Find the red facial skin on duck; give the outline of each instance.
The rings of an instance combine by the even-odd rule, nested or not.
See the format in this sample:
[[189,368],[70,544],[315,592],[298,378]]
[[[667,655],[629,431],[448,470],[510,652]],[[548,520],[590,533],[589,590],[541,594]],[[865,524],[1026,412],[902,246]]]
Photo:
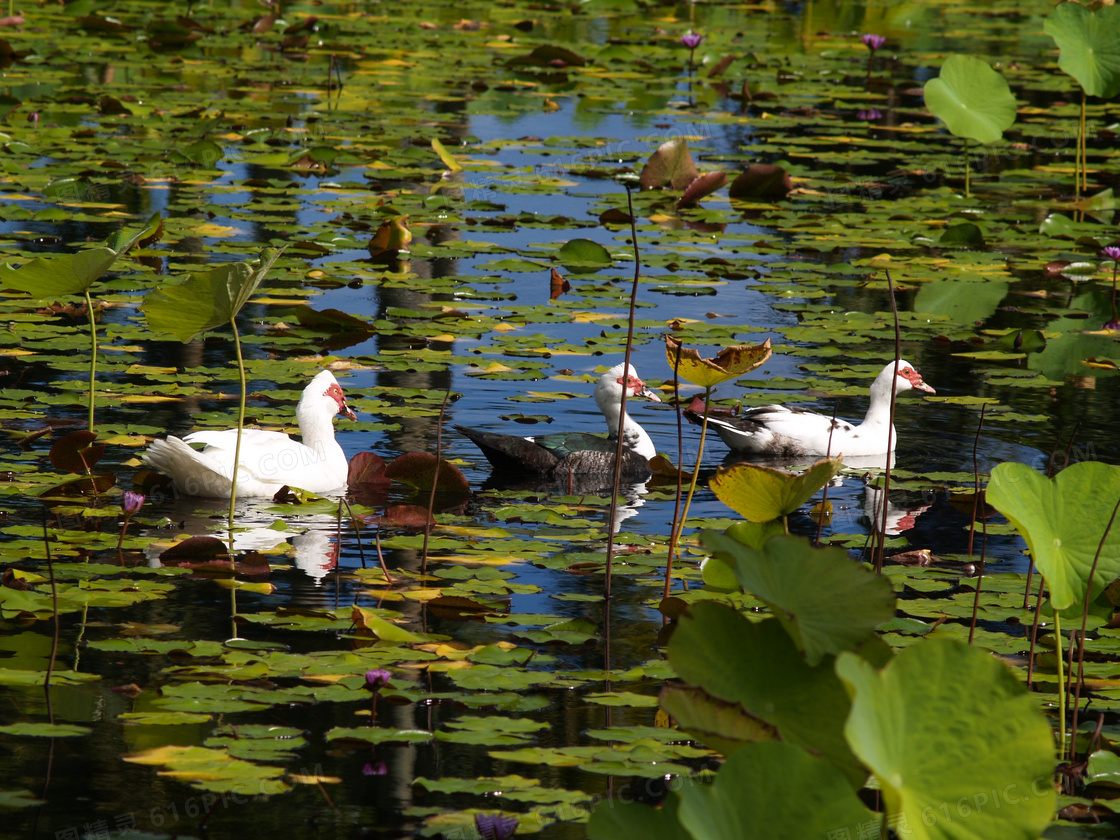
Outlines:
[[931,394],[936,394],[936,390],[924,382],[921,375],[915,368],[907,366],[908,367],[900,367],[898,371],[898,376],[907,380],[913,389]]
[[337,383],[332,385],[325,391],[325,395],[331,397],[339,406],[339,412],[351,420],[357,420],[356,415],[348,406],[346,398],[343,391]]

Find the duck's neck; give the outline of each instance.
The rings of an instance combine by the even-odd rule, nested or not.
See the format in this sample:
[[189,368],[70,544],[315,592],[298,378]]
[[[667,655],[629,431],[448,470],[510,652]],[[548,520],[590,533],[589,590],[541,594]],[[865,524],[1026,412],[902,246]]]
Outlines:
[[333,417],[325,414],[321,407],[301,400],[296,410],[296,418],[300,431],[303,444],[316,450],[325,453],[337,445],[333,424]]
[[873,382],[870,391],[870,403],[861,427],[879,427],[886,429],[890,423],[891,386],[894,379],[893,369],[889,368]]
[[617,439],[621,422],[622,435],[625,448],[635,452],[648,460],[656,456],[656,449],[650,437],[643,427],[621,409],[621,394],[613,394],[602,400],[597,400],[601,411],[605,416],[611,439]]

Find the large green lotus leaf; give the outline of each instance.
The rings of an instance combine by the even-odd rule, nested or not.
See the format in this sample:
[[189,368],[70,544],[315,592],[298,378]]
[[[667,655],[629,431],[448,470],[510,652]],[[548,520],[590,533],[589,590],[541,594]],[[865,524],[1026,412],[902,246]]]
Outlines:
[[944,122],[954,135],[974,140],[982,144],[994,143],[1002,138],[1003,131],[1012,125],[1016,118],[1016,101],[1005,79],[984,61],[973,56],[951,55],[945,60],[938,77],[926,83],[924,91],[926,105],[933,114]]
[[805,472],[798,474],[742,461],[720,471],[710,480],[710,488],[722,502],[748,521],[767,522],[796,511],[842,469],[842,460],[838,457],[819,460]]
[[596,806],[587,823],[587,835],[590,840],[632,840],[637,837],[647,840],[693,840],[693,836],[679,822],[680,797],[674,792],[657,808],[622,797],[609,796]]
[[26,292],[38,299],[52,298],[67,295],[83,294],[101,277],[106,273],[117,259],[143,237],[152,235],[160,223],[160,214],[155,214],[142,229],[123,229],[110,236],[101,247],[80,251],[74,254],[36,258],[18,269],[7,265],[0,266],[0,282],[5,286]]
[[[741,704],[746,712],[770,728],[759,728],[759,738],[773,737],[774,730],[778,738],[813,751],[836,765],[856,788],[862,784],[867,772],[853,755],[843,737],[843,726],[848,713],[849,698],[833,669],[833,658],[827,657],[816,666],[810,666],[778,620],[769,619],[754,623],[727,606],[711,602],[694,603],[681,619],[667,647],[670,663],[681,679],[722,700]],[[733,738],[743,734],[738,726]]]
[[922,283],[914,300],[913,308],[915,312],[951,318],[955,322],[970,325],[985,321],[995,312],[1000,302],[1008,293],[1009,283],[998,280],[989,280],[977,282],[941,280]]
[[868,825],[876,825],[876,816],[859,799],[841,772],[826,761],[788,743],[773,741],[752,744],[738,751],[725,762],[711,785],[687,785],[680,792],[681,803],[678,818],[693,838],[708,840],[787,840],[791,838],[858,837]]
[[83,294],[105,273],[117,258],[118,254],[110,248],[100,247],[66,255],[37,258],[18,268],[5,265],[0,268],[0,284],[31,294],[35,298],[42,299],[68,295]]
[[849,561],[845,550],[836,547],[816,548],[803,536],[783,535],[772,538],[757,550],[719,532],[704,531],[701,541],[706,548],[733,561],[737,577],[742,587],[764,601],[803,651],[810,665],[816,665],[827,655],[855,649],[875,633],[875,627],[895,616],[895,599],[890,582],[863,566]]
[[1088,95],[1111,98],[1120,93],[1120,8],[1110,5],[1092,11],[1076,2],[1059,3],[1044,23],[1044,31],[1052,37],[1059,48],[1059,67],[1077,81]]
[[845,729],[850,746],[877,776],[890,824],[907,827],[908,840],[1003,840],[1037,838],[1050,821],[1056,800],[1051,781],[1056,756],[1050,726],[1019,679],[988,652],[953,639],[934,637],[904,649],[881,671],[853,653],[842,653],[836,661],[836,671],[852,693],[852,709]]
[[153,331],[170,333],[182,342],[186,343],[202,333],[230,322],[253,293],[281,253],[279,249],[264,249],[256,266],[247,262],[221,264],[209,270],[192,276],[181,284],[162,287],[147,294],[142,307],[150,327]]
[[729,756],[746,744],[762,740],[772,740],[778,736],[774,727],[749,714],[741,704],[717,699],[699,687],[670,682],[664,685],[658,699],[661,707],[677,722],[678,726],[709,747]]
[[[1034,562],[1046,580],[1052,604],[1059,610],[1083,603],[1091,569],[1120,494],[1120,467],[1086,460],[1068,467],[1051,480],[1023,463],[1001,463],[994,468],[986,491],[986,500],[1011,521],[1026,541]],[[1112,527],[1101,551],[1093,578],[1092,599],[1120,574],[1120,528]]]

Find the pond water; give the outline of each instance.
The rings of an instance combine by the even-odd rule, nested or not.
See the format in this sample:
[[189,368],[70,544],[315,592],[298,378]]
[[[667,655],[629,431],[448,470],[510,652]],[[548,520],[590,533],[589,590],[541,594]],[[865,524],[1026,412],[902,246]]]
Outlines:
[[[95,677],[41,691],[9,674],[46,669],[53,635],[49,615],[5,603],[0,638],[2,724],[55,720],[88,727],[70,739],[0,734],[0,806],[23,790],[47,804],[5,810],[0,836],[105,837],[129,830],[192,836],[471,836],[475,810],[514,812],[543,838],[583,837],[586,808],[600,796],[660,799],[669,777],[715,765],[714,754],[666,735],[654,699],[669,673],[659,651],[661,578],[677,499],[665,486],[630,490],[621,514],[612,601],[602,601],[607,509],[602,498],[490,487],[488,463],[452,424],[504,431],[605,430],[590,393],[600,371],[622,360],[633,260],[629,229],[599,223],[602,211],[627,208],[617,169],[639,170],[661,143],[684,138],[700,170],[781,163],[796,187],[784,200],[730,200],[726,188],[681,211],[672,191],[634,193],[642,267],[632,364],[667,402],[629,407],[674,464],[695,465],[700,433],[685,423],[681,449],[662,336],[671,330],[706,357],[731,344],[772,341],[775,353],[763,367],[716,390],[723,404],[784,401],[858,421],[872,380],[894,351],[885,268],[898,288],[903,353],[938,395],[899,399],[889,550],[925,549],[958,562],[970,544],[972,474],[1011,460],[1040,469],[1086,459],[1120,464],[1116,332],[1084,336],[1110,319],[1110,270],[1097,253],[1116,236],[1111,197],[1079,213],[1070,191],[1075,108],[1040,25],[1050,4],[998,2],[989,14],[917,4],[637,5],[620,0],[556,9],[538,4],[420,3],[406,11],[348,3],[291,4],[274,27],[247,34],[260,12],[234,2],[191,12],[204,28],[161,22],[142,4],[121,3],[119,31],[94,7],[47,13],[8,33],[22,60],[8,66],[9,126],[0,230],[8,263],[65,252],[161,213],[167,230],[93,290],[103,300],[97,422],[118,487],[127,487],[149,437],[226,426],[236,417],[234,351],[224,328],[186,345],[149,332],[138,307],[152,286],[214,263],[245,260],[266,244],[291,246],[238,319],[250,375],[250,421],[288,427],[301,384],[325,363],[335,367],[359,420],[335,422],[346,455],[435,452],[435,438],[475,491],[468,503],[443,509],[427,550],[415,533],[351,531],[334,507],[240,502],[238,548],[267,554],[272,588],[229,591],[210,578],[168,573],[158,555],[183,534],[222,533],[223,504],[150,498],[125,542],[128,575],[115,572],[119,498],[44,505],[37,493],[61,480],[40,441],[6,449],[5,566],[43,572],[40,528],[53,529],[63,581],[139,581],[130,606],[98,585],[60,617],[59,669]],[[5,431],[83,428],[88,351],[83,312],[58,314],[4,291]],[[997,156],[976,154],[967,198],[960,143],[925,111],[920,88],[953,49],[996,59],[1020,100],[1020,119]],[[848,470],[827,491],[835,513],[819,534],[866,559],[881,471]],[[674,593],[689,598],[702,586],[696,530],[735,519],[706,486],[728,449],[709,436]],[[991,572],[1025,573],[1024,541],[997,515],[983,549]],[[406,214],[414,236],[409,259],[373,261],[365,244],[384,221]],[[367,743],[342,729],[371,728],[363,672],[383,665],[393,674],[376,723],[399,734]],[[577,237],[605,245],[613,264],[588,273],[557,261],[559,247]],[[299,304],[361,318],[371,329],[354,335],[299,322]],[[1089,138],[1094,194],[1116,182],[1108,131]],[[150,750],[172,746],[221,751],[212,777]],[[417,636],[402,640],[354,632],[352,604]],[[983,246],[951,248],[937,237],[962,220],[982,228]],[[510,62],[542,45],[601,57],[582,68],[561,52],[532,65]],[[691,27],[708,36],[690,75],[678,36]],[[889,36],[868,77],[859,31]],[[465,170],[448,179],[431,140],[439,139]],[[808,507],[789,518],[791,531],[817,536]],[[561,270],[573,288],[552,301],[549,269]],[[333,55],[341,69],[343,92],[325,89]],[[985,630],[1019,638],[1022,628],[993,619]],[[427,503],[395,484],[387,500]],[[379,549],[395,581],[388,586],[377,570]],[[1080,276],[1049,263],[1090,262]],[[735,58],[723,74],[708,74],[724,55]],[[428,606],[436,591],[463,602]],[[228,766],[230,757],[277,772]],[[82,56],[76,77],[65,51]]]

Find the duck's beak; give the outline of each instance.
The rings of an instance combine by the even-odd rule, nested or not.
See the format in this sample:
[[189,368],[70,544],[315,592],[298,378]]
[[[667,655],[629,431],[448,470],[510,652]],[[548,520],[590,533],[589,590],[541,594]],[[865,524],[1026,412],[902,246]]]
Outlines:
[[935,389],[924,382],[919,372],[915,368],[910,368],[906,370],[900,370],[898,374],[910,382],[912,388],[919,391],[930,394],[936,394]]
[[662,402],[660,396],[655,392],[651,390],[643,384],[642,390],[637,395],[655,402]]

